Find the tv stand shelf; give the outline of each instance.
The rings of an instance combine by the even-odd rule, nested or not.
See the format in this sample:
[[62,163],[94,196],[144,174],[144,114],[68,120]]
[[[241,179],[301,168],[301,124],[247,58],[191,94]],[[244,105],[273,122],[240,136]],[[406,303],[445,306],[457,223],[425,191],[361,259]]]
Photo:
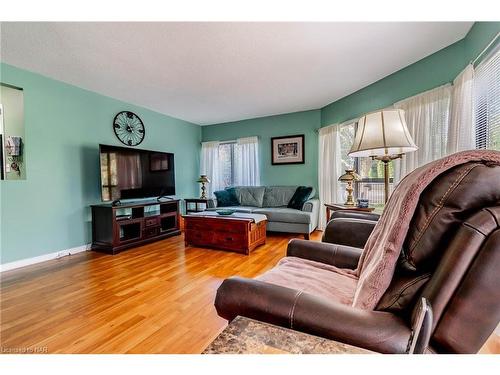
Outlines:
[[115,254],[128,248],[180,234],[179,221],[179,200],[158,201],[157,199],[135,202],[123,203],[119,205],[107,204],[92,205],[92,250]]

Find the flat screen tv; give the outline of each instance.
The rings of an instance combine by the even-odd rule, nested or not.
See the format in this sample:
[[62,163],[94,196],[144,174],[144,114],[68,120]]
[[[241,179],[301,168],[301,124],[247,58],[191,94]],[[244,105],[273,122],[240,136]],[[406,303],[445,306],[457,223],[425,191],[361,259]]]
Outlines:
[[121,147],[106,145],[99,145],[100,151],[101,191],[103,201],[111,201],[115,202],[120,200],[167,196],[175,194],[174,154],[162,152]]

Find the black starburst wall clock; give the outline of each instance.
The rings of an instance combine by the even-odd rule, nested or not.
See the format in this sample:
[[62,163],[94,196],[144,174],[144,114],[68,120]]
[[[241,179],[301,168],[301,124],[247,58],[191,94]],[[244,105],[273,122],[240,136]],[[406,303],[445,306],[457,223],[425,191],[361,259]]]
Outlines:
[[142,121],[135,113],[128,111],[123,111],[118,113],[115,117],[113,121],[113,126],[114,132],[118,139],[124,144],[128,146],[136,146],[140,144],[143,140],[145,136],[145,129],[144,125]]

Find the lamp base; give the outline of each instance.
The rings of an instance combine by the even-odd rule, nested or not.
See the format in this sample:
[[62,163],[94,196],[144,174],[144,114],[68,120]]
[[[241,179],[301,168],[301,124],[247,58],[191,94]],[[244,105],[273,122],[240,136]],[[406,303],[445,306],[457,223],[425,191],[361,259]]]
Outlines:
[[395,155],[389,155],[371,156],[372,160],[376,160],[381,161],[384,163],[384,203],[387,203],[389,196],[389,170],[388,163],[394,160],[401,158],[403,154],[397,154]]
[[201,195],[200,199],[207,199],[206,192],[205,182],[204,184],[202,181],[201,190]]
[[353,194],[353,186],[352,181],[349,181],[348,180],[346,189],[347,193],[348,193],[346,202],[343,204],[346,206],[355,206],[355,204]]

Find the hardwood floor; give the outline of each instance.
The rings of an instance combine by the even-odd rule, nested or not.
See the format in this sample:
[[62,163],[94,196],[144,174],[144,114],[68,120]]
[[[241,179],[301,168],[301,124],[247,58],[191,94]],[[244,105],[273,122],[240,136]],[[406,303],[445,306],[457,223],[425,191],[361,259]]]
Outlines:
[[[189,247],[185,248],[183,235],[126,251],[114,256],[91,252],[82,253],[1,274],[0,317],[0,344],[2,353],[30,351],[54,353],[200,353],[225,327],[226,321],[218,317],[213,306],[215,293],[222,280],[233,275],[252,277],[262,273],[276,264],[285,254],[287,241],[296,236],[269,234],[266,245],[257,248],[248,256],[227,252]],[[483,353],[499,352],[498,336],[493,336],[483,349]],[[321,233],[316,231],[310,239],[319,240]]]
[[[2,352],[11,351],[34,350],[51,353],[200,353],[225,327],[226,321],[218,317],[213,306],[215,293],[222,280],[233,275],[253,277],[274,266],[285,254],[287,241],[297,236],[270,234],[265,245],[258,248],[248,256],[228,252],[190,247],[185,248],[183,235],[129,250],[114,256],[91,252],[86,252],[1,274],[0,318],[1,322],[0,337]],[[322,235],[318,232],[312,236],[317,239]]]

